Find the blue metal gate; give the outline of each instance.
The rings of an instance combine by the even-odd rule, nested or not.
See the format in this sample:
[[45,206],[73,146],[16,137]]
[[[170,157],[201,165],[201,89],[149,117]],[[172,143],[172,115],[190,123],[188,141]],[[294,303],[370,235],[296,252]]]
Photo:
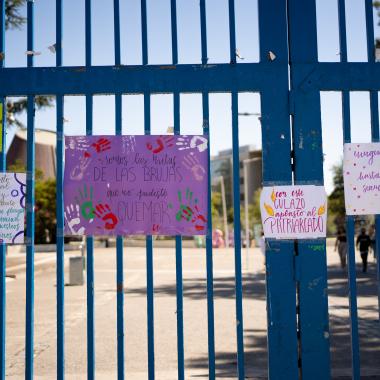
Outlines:
[[[378,93],[380,89],[380,65],[375,63],[373,9],[371,0],[365,0],[366,14],[368,63],[348,63],[347,56],[344,0],[339,0],[340,63],[319,63],[317,59],[316,0],[259,0],[260,63],[237,63],[236,58],[235,15],[234,0],[229,0],[230,63],[208,65],[206,18],[206,0],[200,0],[202,64],[178,64],[176,0],[171,0],[172,63],[168,66],[148,65],[147,8],[146,0],[141,0],[142,66],[121,66],[119,0],[114,0],[114,66],[91,66],[91,0],[85,0],[86,67],[62,67],[62,14],[63,0],[56,0],[56,67],[46,68],[33,67],[34,55],[28,55],[26,68],[6,68],[4,52],[5,18],[5,0],[0,1],[0,102],[4,104],[8,96],[27,95],[27,250],[25,358],[25,379],[33,379],[34,321],[34,185],[35,161],[34,96],[44,94],[56,95],[57,161],[57,372],[59,380],[65,377],[64,292],[64,224],[62,191],[63,179],[64,95],[86,95],[86,134],[92,135],[93,96],[97,94],[115,94],[116,135],[121,133],[122,94],[143,94],[145,133],[150,134],[150,94],[172,93],[174,101],[174,131],[180,134],[180,93],[201,93],[203,103],[203,131],[209,135],[209,94],[213,92],[231,93],[232,112],[233,174],[234,204],[234,220],[240,221],[240,202],[238,120],[238,93],[243,92],[259,92],[261,97],[263,164],[263,185],[289,185],[293,180],[297,184],[323,184],[320,91],[341,91],[344,122],[344,142],[350,142],[349,90],[370,91],[373,141],[379,141]],[[327,292],[326,240],[308,241],[269,241],[266,249],[267,283],[269,377],[273,379],[330,379],[329,326]],[[359,351],[354,246],[354,218],[348,216],[350,303],[353,378],[360,379]],[[237,349],[237,378],[245,379],[244,363],[241,248],[240,223],[236,222],[234,227]],[[87,238],[87,325],[88,379],[95,378],[94,292],[94,251],[93,238]],[[152,236],[146,238],[147,329],[148,341],[148,379],[155,379],[153,250]],[[117,367],[118,379],[124,379],[123,237],[117,237]],[[182,239],[176,236],[176,276],[178,379],[185,379],[183,319],[182,266]],[[207,287],[208,348],[209,378],[215,379],[215,356],[212,240],[209,234],[206,247]],[[6,311],[5,246],[0,245],[0,356],[1,378],[5,379],[5,315]],[[27,0],[27,51],[34,51],[34,0]],[[6,170],[5,127],[2,132],[1,170]],[[378,240],[380,236],[380,220],[377,215],[376,222]],[[209,231],[213,223],[209,220]]]

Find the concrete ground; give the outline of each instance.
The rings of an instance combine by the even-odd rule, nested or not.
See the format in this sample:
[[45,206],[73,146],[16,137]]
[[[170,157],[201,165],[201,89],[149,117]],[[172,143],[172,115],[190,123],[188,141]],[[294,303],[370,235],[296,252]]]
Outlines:
[[[185,248],[183,252],[185,351],[186,379],[206,379],[208,374],[207,334],[206,273],[205,250]],[[155,355],[156,379],[168,380],[177,379],[175,257],[174,248],[155,248],[154,253],[155,312]],[[146,296],[145,249],[128,247],[125,250],[125,366],[127,379],[138,380],[147,378]],[[258,249],[250,249],[249,261],[244,248],[242,252],[244,299],[245,362],[247,378],[263,378],[267,377],[266,340],[266,313],[265,276],[263,258]],[[116,257],[114,248],[98,248],[95,253],[96,374],[98,379],[115,379],[117,363],[116,348],[116,281],[115,277]],[[55,254],[37,253],[36,258],[35,287],[35,379],[56,379],[56,319]],[[215,323],[216,365],[217,378],[236,379],[236,333],[234,321],[235,308],[234,295],[234,250],[220,249],[214,251]],[[6,376],[11,379],[22,379],[24,374],[25,286],[24,254],[9,254],[7,260],[7,274],[15,274],[16,278],[7,278],[7,305]],[[329,281],[329,300],[332,368],[334,377],[350,379],[350,340],[346,275],[339,267],[338,256],[329,246],[328,251]],[[363,275],[358,265],[358,296],[362,374],[363,378],[380,379],[380,326],[378,320],[376,269],[371,255],[368,274]],[[66,379],[86,379],[86,286],[65,286],[65,325]],[[66,254],[66,265],[70,256],[79,255],[79,251]],[[68,281],[68,267],[66,267],[66,281]]]

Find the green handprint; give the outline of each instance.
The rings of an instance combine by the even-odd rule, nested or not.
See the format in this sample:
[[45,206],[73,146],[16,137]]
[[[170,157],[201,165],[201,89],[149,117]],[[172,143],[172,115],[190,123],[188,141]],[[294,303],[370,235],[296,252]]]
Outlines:
[[81,189],[78,189],[78,197],[75,197],[75,200],[80,207],[80,210],[82,215],[84,219],[92,221],[94,219],[95,215],[95,210],[93,204],[93,188],[94,187],[90,186],[90,190],[89,193],[88,193],[86,184],[85,186],[84,184],[83,191],[83,193]]
[[194,212],[192,208],[189,206],[192,206],[194,202],[195,204],[199,201],[196,199],[193,200],[193,192],[188,188],[186,189],[185,202],[187,203],[183,203],[182,198],[182,192],[178,190],[178,198],[180,202],[180,208],[176,215],[177,222],[178,221],[182,219],[189,221],[192,219]]

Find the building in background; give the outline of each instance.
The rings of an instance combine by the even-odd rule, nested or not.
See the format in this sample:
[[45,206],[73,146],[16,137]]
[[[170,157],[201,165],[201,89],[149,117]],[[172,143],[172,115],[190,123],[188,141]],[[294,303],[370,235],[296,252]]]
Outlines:
[[[244,181],[244,162],[246,162],[247,168],[247,192],[248,202],[252,203],[255,191],[262,187],[262,150],[257,150],[253,144],[239,147],[239,165],[240,171],[239,175],[240,187],[240,200],[242,204],[245,200]],[[227,207],[231,207],[233,203],[233,186],[232,163],[232,149],[219,151],[218,155],[211,157],[211,177],[213,185],[217,186],[221,176],[223,177],[225,183]]]
[[[35,132],[35,167],[42,171],[45,179],[56,177],[56,157],[55,153],[56,149],[56,133],[51,131],[36,129]],[[27,129],[18,129],[16,132],[7,152],[7,166],[18,163],[23,164],[26,168],[27,158]]]

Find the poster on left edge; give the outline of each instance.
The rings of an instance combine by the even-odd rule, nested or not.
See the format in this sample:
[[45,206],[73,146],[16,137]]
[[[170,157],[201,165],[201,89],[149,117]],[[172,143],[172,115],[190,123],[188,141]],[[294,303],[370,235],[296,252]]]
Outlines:
[[0,173],[0,243],[13,244],[24,244],[25,216],[26,186],[26,173]]

